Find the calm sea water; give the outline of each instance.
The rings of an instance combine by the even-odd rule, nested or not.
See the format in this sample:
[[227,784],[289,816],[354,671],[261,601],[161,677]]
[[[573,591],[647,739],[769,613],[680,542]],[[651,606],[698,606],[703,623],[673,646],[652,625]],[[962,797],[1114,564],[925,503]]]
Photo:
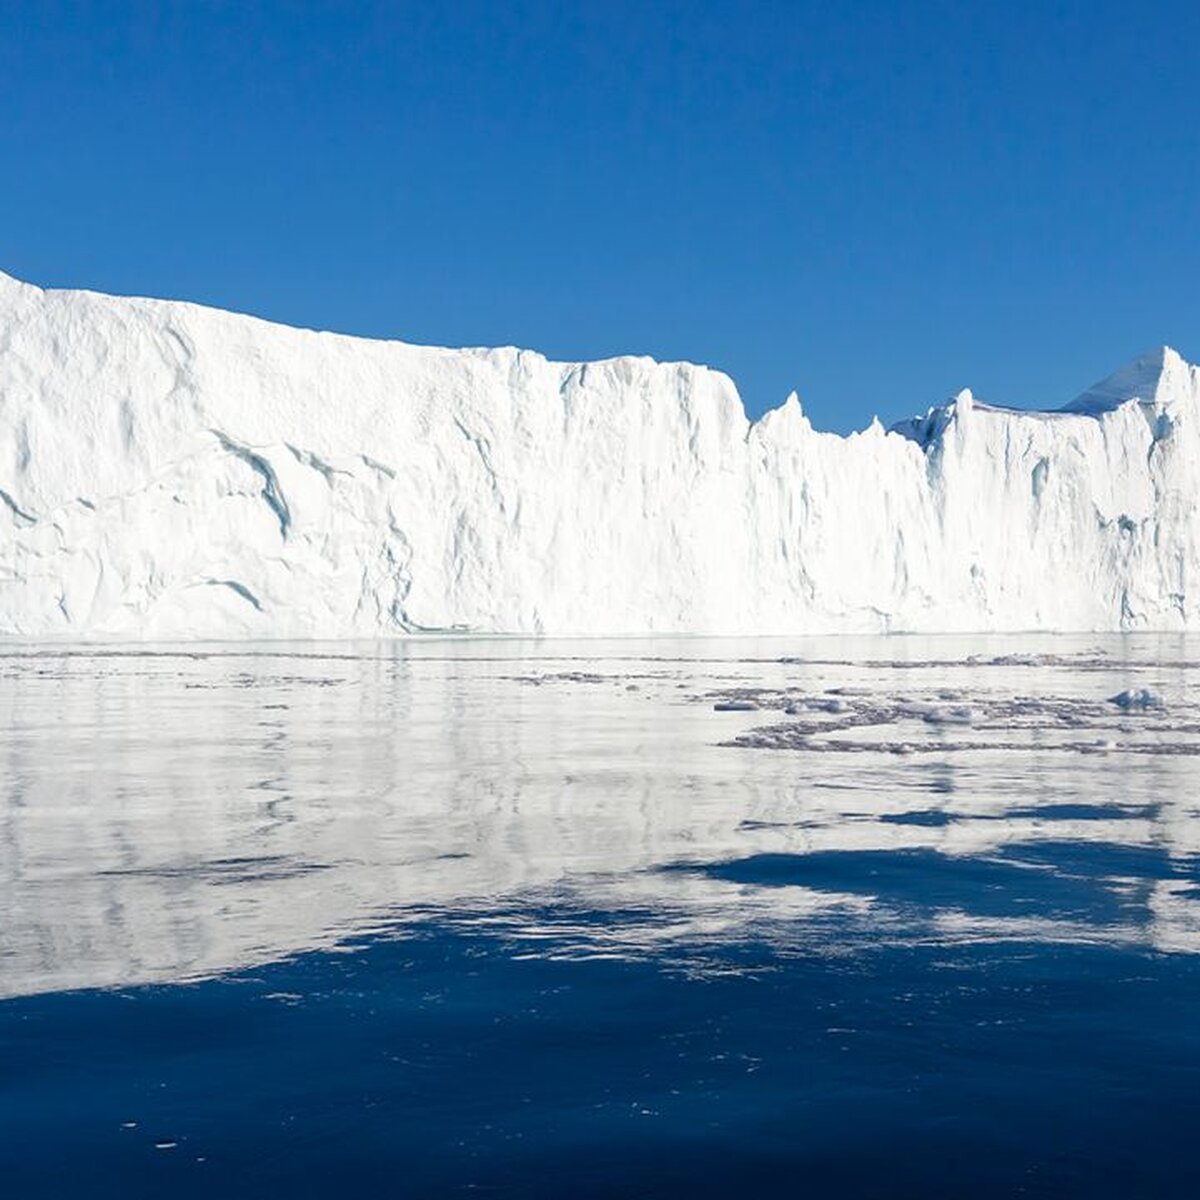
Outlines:
[[1200,730],[1200,642],[1183,639],[890,639],[871,640],[550,642],[447,640],[399,644],[162,648],[8,647],[0,662],[0,1177],[5,1196],[554,1196],[1184,1197],[1200,1193]]

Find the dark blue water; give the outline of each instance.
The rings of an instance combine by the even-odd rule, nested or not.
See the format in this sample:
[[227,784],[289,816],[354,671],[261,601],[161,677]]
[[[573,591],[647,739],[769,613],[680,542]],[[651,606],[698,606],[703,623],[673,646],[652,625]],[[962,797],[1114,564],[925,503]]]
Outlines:
[[1185,1196],[1200,1188],[1200,1163],[1191,1146],[1200,1106],[1200,978],[1196,959],[1094,948],[1024,945],[909,948],[781,958],[768,946],[747,939],[692,976],[644,962],[566,962],[515,958],[512,944],[431,923],[402,940],[375,939],[346,954],[311,954],[240,977],[204,983],[13,1000],[0,1007],[0,1117],[4,1132],[0,1163],[8,1195],[455,1195],[472,1191],[520,1196],[793,1194],[877,1196]]
[[[58,721],[35,715],[48,680],[21,680],[9,726],[9,789],[0,831],[6,922],[0,948],[0,1179],[6,1196],[543,1196],[1182,1197],[1200,1194],[1200,1160],[1191,1144],[1200,1114],[1200,878],[1190,761],[1175,755],[957,751],[949,740],[923,759],[718,748],[708,702],[659,718],[676,678],[637,717],[635,753],[618,705],[575,682],[552,694],[455,666],[436,701],[418,664],[387,674],[393,702],[382,704],[379,679],[302,687],[284,675],[225,724],[184,730],[201,689],[176,667],[116,687],[119,704],[96,702],[94,671],[53,685]],[[396,705],[414,717],[414,688],[431,705],[425,741],[396,724]],[[247,674],[220,663],[211,687],[230,701]],[[1165,726],[1135,727],[1115,735],[1167,742]],[[97,704],[118,745],[96,750]],[[163,713],[156,733],[139,732],[146,703]],[[56,766],[34,754],[58,726]],[[537,697],[513,716],[511,687]],[[486,710],[498,726],[460,736]],[[262,769],[278,751],[289,769]]]

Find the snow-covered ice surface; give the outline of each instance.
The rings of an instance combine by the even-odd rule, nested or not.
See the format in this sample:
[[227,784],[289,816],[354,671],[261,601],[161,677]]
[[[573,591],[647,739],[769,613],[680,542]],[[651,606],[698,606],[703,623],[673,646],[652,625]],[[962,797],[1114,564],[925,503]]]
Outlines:
[[1200,626],[1200,375],[1169,349],[1144,357],[1059,411],[1020,412],[977,403],[968,392],[889,433],[877,424],[847,438],[812,430],[795,397],[751,425],[730,379],[712,369],[633,358],[564,365],[518,349],[448,351],[296,330],[188,304],[41,290],[0,276],[0,635],[161,639],[260,637],[342,638],[435,629],[557,634],[1182,629]]

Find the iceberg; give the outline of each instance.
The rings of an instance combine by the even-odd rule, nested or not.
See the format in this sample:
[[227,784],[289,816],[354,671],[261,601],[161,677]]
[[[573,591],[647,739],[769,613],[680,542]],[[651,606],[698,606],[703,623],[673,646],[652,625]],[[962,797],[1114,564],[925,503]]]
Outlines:
[[968,392],[888,431],[878,423],[847,437],[814,430],[796,397],[751,423],[730,378],[714,369],[635,357],[566,365],[517,348],[448,350],[301,330],[186,303],[41,289],[0,274],[0,634],[28,638],[343,638],[441,631],[593,635],[631,633],[804,634],[894,631],[1173,630],[1200,628],[1200,516],[1200,373],[1169,348],[1145,356],[1057,411],[1021,411],[980,403]]

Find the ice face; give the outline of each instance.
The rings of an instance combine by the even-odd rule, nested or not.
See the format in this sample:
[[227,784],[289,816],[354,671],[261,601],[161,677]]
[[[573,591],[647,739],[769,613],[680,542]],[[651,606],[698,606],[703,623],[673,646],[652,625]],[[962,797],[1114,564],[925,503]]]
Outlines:
[[729,378],[708,368],[633,358],[565,365],[519,349],[450,351],[303,331],[187,304],[40,290],[0,275],[0,634],[166,638],[263,636],[352,637],[437,629],[567,634],[1172,629],[1198,627],[1200,375],[1169,349],[1144,357],[1062,410],[1028,413],[982,405],[969,392],[892,432],[874,425],[846,438],[813,430],[794,397],[752,425]]

